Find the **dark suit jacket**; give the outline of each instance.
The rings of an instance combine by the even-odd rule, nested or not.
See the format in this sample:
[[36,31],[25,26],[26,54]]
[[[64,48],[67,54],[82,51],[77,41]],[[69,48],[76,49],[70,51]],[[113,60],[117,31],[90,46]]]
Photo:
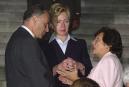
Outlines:
[[[70,57],[77,61],[78,61],[85,65],[86,69],[86,73],[85,71],[86,76],[87,76],[92,68],[92,66],[89,55],[87,50],[87,46],[85,41],[81,39],[77,39],[77,41],[70,39],[68,42],[67,48],[66,49],[66,53],[64,54],[61,49],[56,40],[53,40],[51,43],[50,42],[48,47],[46,43],[46,47],[44,44],[45,43],[40,44],[44,51],[46,56],[47,56],[47,59],[49,64],[51,68],[51,69],[56,65],[63,61],[65,58]],[[61,84],[61,83],[58,79],[57,77],[59,76],[55,76],[56,82],[56,86],[54,87],[68,87],[65,85]],[[81,76],[80,73],[79,75]],[[44,45],[45,47],[43,47]]]
[[6,48],[5,57],[5,67],[6,73],[7,87],[51,87],[50,84],[52,84],[51,79],[50,71],[47,63],[44,54],[40,48],[39,43],[38,45],[37,40],[32,37],[26,30],[21,27],[19,29],[14,32],[9,41]]

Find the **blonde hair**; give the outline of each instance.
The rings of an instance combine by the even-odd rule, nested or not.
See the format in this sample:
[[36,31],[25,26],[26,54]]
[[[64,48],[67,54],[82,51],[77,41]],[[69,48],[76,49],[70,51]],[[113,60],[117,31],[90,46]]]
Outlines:
[[50,14],[50,23],[52,24],[52,28],[56,29],[55,28],[56,24],[57,26],[57,21],[58,17],[62,12],[66,12],[66,13],[68,17],[69,20],[70,18],[70,11],[68,7],[60,3],[54,3],[51,7],[49,12]]

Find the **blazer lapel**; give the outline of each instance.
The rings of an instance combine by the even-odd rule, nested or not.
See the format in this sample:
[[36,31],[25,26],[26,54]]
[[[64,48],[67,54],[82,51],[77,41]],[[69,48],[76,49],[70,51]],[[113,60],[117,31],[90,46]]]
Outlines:
[[77,57],[79,53],[77,52],[79,52],[78,49],[79,51],[78,46],[78,42],[74,41],[75,40],[70,39],[68,43],[66,51],[65,56],[70,57],[76,60]]
[[51,44],[54,50],[57,57],[57,61],[60,62],[65,59],[65,55],[59,45],[56,40],[54,40],[49,44]]
[[68,42],[65,54],[66,56],[71,54],[72,51],[75,51],[71,49],[76,49],[74,48],[75,46],[74,47],[75,43],[74,42],[71,38]]

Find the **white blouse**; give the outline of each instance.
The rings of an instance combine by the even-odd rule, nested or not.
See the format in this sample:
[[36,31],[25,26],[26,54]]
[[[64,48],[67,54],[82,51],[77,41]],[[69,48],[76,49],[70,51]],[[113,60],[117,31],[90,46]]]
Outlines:
[[122,75],[123,71],[122,66],[117,56],[114,54],[110,52],[109,52],[105,54],[96,66],[92,69],[90,75],[89,73],[88,78],[95,80],[100,86],[101,87],[122,87],[123,85],[122,79]]

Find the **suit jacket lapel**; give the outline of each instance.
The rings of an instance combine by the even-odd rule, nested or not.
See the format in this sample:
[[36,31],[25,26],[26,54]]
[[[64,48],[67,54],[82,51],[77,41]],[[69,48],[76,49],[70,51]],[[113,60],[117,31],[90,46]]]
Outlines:
[[[70,54],[71,54],[72,50],[73,48],[74,49],[75,42],[74,44],[74,42],[71,38],[68,42],[65,54],[66,56]],[[73,51],[74,51],[75,50],[73,50]]]
[[40,47],[36,38],[33,38],[31,34],[26,30],[22,27],[20,27],[19,30],[23,32],[25,33],[23,34],[29,35],[27,36],[32,38],[30,39],[34,39],[32,40],[36,41],[37,45],[39,46],[39,50],[41,50],[41,54],[42,56],[41,60],[43,65],[48,69],[49,69],[46,59],[44,52],[42,51]]
[[52,46],[55,52],[57,57],[57,61],[60,62],[65,59],[65,55],[59,45],[56,40],[54,40],[49,44],[52,44]]

